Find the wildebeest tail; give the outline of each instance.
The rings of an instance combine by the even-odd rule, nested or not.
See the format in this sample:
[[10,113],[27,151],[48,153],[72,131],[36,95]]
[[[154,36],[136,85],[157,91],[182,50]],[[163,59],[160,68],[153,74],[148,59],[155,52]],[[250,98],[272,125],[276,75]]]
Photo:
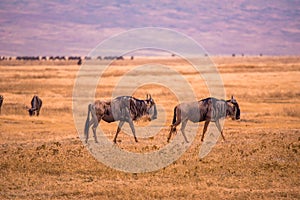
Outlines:
[[172,125],[176,122],[176,118],[177,106],[174,108],[174,113],[173,118]]
[[90,113],[92,108],[92,104],[89,104],[88,107],[88,112],[86,121],[85,126],[84,133],[86,137],[87,137],[89,129],[90,115]]

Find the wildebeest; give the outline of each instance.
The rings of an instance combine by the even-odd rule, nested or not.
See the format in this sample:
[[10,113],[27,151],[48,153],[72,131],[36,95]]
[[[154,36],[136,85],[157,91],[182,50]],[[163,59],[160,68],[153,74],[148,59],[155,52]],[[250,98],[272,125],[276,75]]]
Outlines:
[[201,141],[203,141],[205,133],[210,122],[215,122],[215,123],[223,138],[224,141],[225,139],[222,128],[219,120],[226,117],[226,116],[230,116],[234,121],[240,119],[240,112],[239,105],[232,95],[230,100],[224,101],[226,100],[221,100],[211,97],[194,102],[184,103],[177,105],[174,109],[174,114],[170,132],[167,141],[169,141],[173,132],[176,132],[176,127],[181,123],[182,123],[181,127],[181,131],[183,135],[186,142],[188,142],[185,133],[185,128],[188,121],[191,121],[195,123],[205,121]]
[[0,115],[1,113],[1,109],[3,102],[4,98],[3,95],[0,95]]
[[[113,140],[114,144],[121,129],[125,122],[129,123],[131,129],[135,140],[137,143],[138,141],[135,134],[135,130],[133,122],[137,120],[143,116],[148,116],[149,120],[153,120],[157,118],[157,114],[156,105],[151,95],[147,95],[146,100],[140,100],[131,96],[121,96],[117,97],[110,101],[102,101],[98,100],[93,103],[95,104],[89,104],[88,109],[88,113],[85,125],[85,130],[84,130],[86,142],[88,141],[89,133],[89,129],[93,124],[92,128],[96,144],[98,142],[96,135],[96,129],[101,120],[109,123],[119,121],[118,128]],[[89,119],[91,113],[92,119]]]
[[80,58],[77,63],[77,65],[81,65],[82,63],[82,59]]
[[42,100],[36,95],[34,95],[31,101],[31,108],[29,108],[27,109],[29,113],[30,117],[31,116],[35,115],[35,111],[37,116],[39,116],[39,113],[42,106]]

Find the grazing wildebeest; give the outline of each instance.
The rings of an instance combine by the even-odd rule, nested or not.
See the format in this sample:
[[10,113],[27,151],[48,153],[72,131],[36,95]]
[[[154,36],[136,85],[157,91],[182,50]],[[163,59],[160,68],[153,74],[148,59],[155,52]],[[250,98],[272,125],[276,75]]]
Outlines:
[[3,95],[0,95],[0,115],[1,113],[1,109],[3,102],[4,98]]
[[31,101],[31,107],[30,109],[28,108],[29,115],[31,116],[35,115],[35,111],[36,111],[36,115],[39,116],[39,113],[42,106],[42,101],[38,96],[34,95]]
[[82,59],[80,57],[77,63],[77,65],[81,65],[82,63]]
[[226,116],[230,116],[234,121],[240,119],[240,112],[239,105],[232,95],[230,100],[225,101],[210,97],[210,98],[203,99],[199,101],[186,103],[182,103],[178,105],[174,108],[174,113],[173,120],[167,141],[169,141],[173,132],[176,132],[176,127],[181,123],[182,123],[181,127],[181,131],[183,135],[186,142],[188,142],[185,133],[185,128],[188,121],[189,120],[195,123],[205,121],[201,141],[203,141],[205,133],[210,122],[215,122],[215,123],[223,138],[224,141],[225,139],[222,128],[219,120],[226,117]]
[[[98,100],[93,104],[89,104],[88,109],[88,113],[85,125],[85,130],[84,130],[86,141],[88,141],[89,133],[89,129],[93,124],[92,128],[96,144],[98,142],[96,135],[96,129],[101,120],[109,123],[119,121],[118,128],[113,140],[114,144],[121,129],[125,122],[129,123],[131,129],[135,140],[137,143],[138,141],[135,134],[135,130],[133,122],[137,120],[143,116],[148,116],[148,120],[153,120],[157,118],[157,114],[156,105],[151,95],[147,95],[146,100],[140,100],[135,98],[131,96],[123,96],[117,97],[110,101],[102,101]],[[89,117],[91,113],[92,118],[90,121]]]

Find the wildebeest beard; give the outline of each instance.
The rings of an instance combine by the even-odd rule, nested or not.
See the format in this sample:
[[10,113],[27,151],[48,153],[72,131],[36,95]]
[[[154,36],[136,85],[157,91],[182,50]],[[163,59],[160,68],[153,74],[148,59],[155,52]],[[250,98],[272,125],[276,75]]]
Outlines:
[[234,103],[236,115],[235,114],[235,119],[238,120],[240,119],[240,109],[238,103]]

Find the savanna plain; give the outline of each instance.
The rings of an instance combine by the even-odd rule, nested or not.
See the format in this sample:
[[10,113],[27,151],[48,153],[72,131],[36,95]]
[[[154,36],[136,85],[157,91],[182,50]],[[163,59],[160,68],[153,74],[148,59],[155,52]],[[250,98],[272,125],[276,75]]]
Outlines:
[[[300,199],[300,57],[273,57],[263,56],[257,57],[212,57],[224,84],[227,99],[234,95],[241,109],[241,119],[237,121],[226,119],[224,129],[225,141],[220,137],[211,152],[203,158],[199,159],[199,150],[202,144],[200,140],[203,124],[201,122],[196,136],[188,150],[177,160],[168,166],[154,172],[142,173],[127,173],[110,168],[95,159],[81,140],[83,133],[77,131],[73,118],[72,96],[77,74],[80,67],[73,63],[42,61],[30,62],[5,61],[0,62],[0,93],[4,98],[0,119],[0,199],[206,199]],[[137,81],[141,81],[144,73],[153,73],[152,77],[161,77],[171,83],[176,73],[168,73],[150,70],[128,73],[134,68],[152,63],[169,67],[187,80],[199,100],[211,96],[202,75],[209,72],[198,73],[186,60],[174,57],[168,58],[138,58],[113,61],[101,76],[95,94],[95,99],[110,99],[115,87],[124,76],[135,76]],[[132,135],[121,132],[118,137],[117,147],[129,151],[141,153],[157,151],[167,145],[167,138],[173,115],[173,109],[178,102],[176,94],[164,84],[143,84],[135,89],[132,95],[140,99],[145,99],[147,93],[151,94],[159,108],[164,111],[165,120],[157,134],[148,138],[140,138],[138,143],[134,142]],[[26,109],[35,93],[43,100],[43,105],[39,116],[30,117]],[[112,141],[118,124],[101,122],[100,126],[108,139]],[[94,66],[86,71],[85,76],[94,76],[93,67],[108,64],[103,61],[88,61]],[[183,93],[187,88],[175,83],[178,91]],[[135,122],[136,126],[148,126],[146,121]],[[94,143],[92,133],[88,143]],[[183,137],[179,130],[176,137]],[[123,83],[120,87],[130,87]],[[189,122],[185,130],[189,130]]]

